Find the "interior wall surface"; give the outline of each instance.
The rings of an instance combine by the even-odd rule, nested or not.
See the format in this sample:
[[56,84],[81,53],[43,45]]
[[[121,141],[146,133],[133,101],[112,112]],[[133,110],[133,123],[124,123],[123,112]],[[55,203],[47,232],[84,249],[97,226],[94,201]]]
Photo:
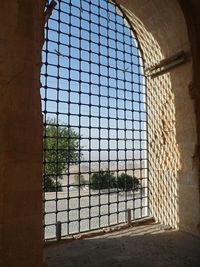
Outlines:
[[38,267],[42,266],[43,248],[42,203],[42,127],[40,89],[41,50],[43,41],[43,23],[44,1],[38,0],[8,0],[1,2],[0,15],[0,97],[1,101],[0,108],[0,266],[5,267]]
[[[191,44],[188,35],[188,31],[184,15],[178,1],[174,0],[167,1],[153,0],[149,1],[143,0],[127,0],[118,2],[127,16],[135,31],[141,46],[146,73],[148,113],[149,169],[149,201],[150,213],[156,220],[173,228],[177,228],[199,235],[199,229],[198,227],[200,215],[199,202],[199,164],[196,164],[196,151],[198,144],[197,125],[194,102],[190,93],[193,82],[193,70],[194,66],[191,51]],[[173,69],[168,73],[152,78],[148,69],[161,61],[181,51],[186,52],[186,59],[185,63]]]
[[[193,0],[189,1],[185,0],[179,0],[179,3],[181,7],[184,14],[187,25],[189,39],[190,39],[191,48],[191,52],[193,64],[193,80],[190,87],[190,94],[192,99],[193,99],[195,110],[197,125],[197,130],[198,140],[194,157],[194,164],[196,168],[200,171],[200,167],[199,169],[200,163],[200,77],[199,73],[200,69],[200,49],[199,51],[200,43],[200,18],[199,14],[200,10],[200,2],[197,0]],[[200,232],[200,219],[199,217],[199,222],[197,226],[198,232],[199,234]],[[199,175],[199,193],[200,191],[200,173]],[[200,197],[199,200],[200,202]]]

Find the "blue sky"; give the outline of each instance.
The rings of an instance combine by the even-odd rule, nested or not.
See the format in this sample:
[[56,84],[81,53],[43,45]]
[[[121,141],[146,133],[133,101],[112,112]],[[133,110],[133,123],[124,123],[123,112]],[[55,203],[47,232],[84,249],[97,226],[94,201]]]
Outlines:
[[[72,1],[62,0],[57,5],[53,12],[51,17],[48,22],[48,32],[46,29],[45,36],[48,40],[44,45],[42,54],[43,64],[41,72],[41,80],[42,86],[41,90],[42,104],[42,109],[47,111],[46,118],[56,118],[60,124],[71,125],[83,138],[80,145],[86,149],[88,148],[88,138],[90,134],[92,138],[91,148],[95,150],[100,148],[105,149],[112,148],[114,151],[117,147],[121,150],[119,154],[123,160],[125,147],[131,150],[126,152],[126,156],[131,159],[134,155],[131,149],[146,148],[146,142],[140,142],[140,138],[145,139],[145,133],[142,131],[146,129],[146,105],[140,102],[145,102],[144,86],[138,83],[145,83],[139,63],[137,44],[134,40],[131,35],[130,29],[125,25],[122,17],[116,14],[114,6],[105,0],[80,1],[76,0]],[[105,140],[97,141],[98,136],[104,139],[109,137],[112,139],[109,143]],[[93,158],[98,158],[98,153],[94,151]],[[137,150],[134,156],[139,157]],[[100,1],[101,8],[97,7]],[[103,158],[107,158],[105,152]],[[63,11],[58,12],[59,8]],[[115,154],[113,150],[113,159]],[[120,140],[116,140],[117,136]]]

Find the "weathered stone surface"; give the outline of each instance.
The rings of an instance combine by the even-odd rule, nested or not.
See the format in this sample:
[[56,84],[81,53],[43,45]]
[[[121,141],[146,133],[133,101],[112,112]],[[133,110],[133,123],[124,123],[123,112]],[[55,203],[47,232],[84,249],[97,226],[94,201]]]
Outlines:
[[0,96],[1,100],[0,111],[0,266],[5,267],[38,267],[42,266],[43,233],[42,220],[42,125],[40,91],[40,73],[41,51],[43,40],[43,19],[44,1],[8,0],[2,3],[0,11],[0,21],[1,25],[0,38],[1,42],[0,49]]
[[[159,222],[167,224],[173,227],[186,230],[198,235],[200,234],[199,230],[197,226],[200,220],[199,181],[199,166],[195,162],[200,161],[196,152],[197,141],[198,142],[196,117],[193,100],[190,95],[190,86],[194,79],[191,58],[189,55],[189,60],[184,64],[171,70],[170,72],[153,79],[148,76],[146,82],[147,88],[149,144],[149,183],[150,197],[149,197],[151,213]],[[145,70],[162,60],[182,50],[184,50],[188,55],[191,53],[186,23],[177,1],[168,1],[167,6],[164,1],[155,0],[147,1],[128,0],[126,1],[119,1],[128,17],[134,28],[143,53]],[[195,189],[194,194],[189,194],[191,185]],[[192,218],[191,223],[188,217]],[[192,205],[193,209],[189,209]]]
[[127,267],[134,266],[141,267],[185,267],[199,267],[200,255],[200,240],[188,234],[175,231],[165,231],[161,225],[151,225],[149,226],[141,226],[100,237],[83,240],[74,241],[67,244],[53,245],[45,248],[45,261],[46,267],[68,267],[85,266],[90,267],[115,266]]

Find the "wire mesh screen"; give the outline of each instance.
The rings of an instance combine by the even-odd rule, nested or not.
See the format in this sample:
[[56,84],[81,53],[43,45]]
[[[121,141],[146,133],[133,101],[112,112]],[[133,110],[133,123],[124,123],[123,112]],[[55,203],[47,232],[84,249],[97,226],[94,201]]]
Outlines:
[[45,40],[42,56],[43,63],[41,73],[41,92],[43,116],[44,160],[44,224],[45,240],[55,238],[58,222],[61,227],[61,233],[62,237],[126,222],[127,218],[127,210],[131,210],[131,221],[148,216],[148,188],[147,113],[145,83],[143,71],[143,63],[137,41],[129,24],[116,4],[105,0],[85,0],[79,1],[59,0],[45,26]]

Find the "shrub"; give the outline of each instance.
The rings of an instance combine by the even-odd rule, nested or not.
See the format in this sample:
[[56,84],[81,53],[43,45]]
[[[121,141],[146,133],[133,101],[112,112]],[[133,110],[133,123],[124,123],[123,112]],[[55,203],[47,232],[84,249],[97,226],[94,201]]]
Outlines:
[[139,189],[139,185],[140,185],[139,179],[136,178],[136,177],[129,175],[125,173],[122,173],[118,178],[118,188],[124,190],[137,190]]
[[90,188],[93,189],[105,189],[118,187],[116,185],[116,180],[113,172],[106,171],[100,170],[100,172],[93,173],[93,174],[90,181]]
[[100,172],[97,172],[92,175],[90,184],[90,188],[93,189],[107,189],[116,188],[128,191],[129,190],[138,190],[140,185],[139,179],[138,179],[135,177],[122,172],[122,174],[118,176],[118,179],[115,177],[113,172],[106,171],[100,170]]

